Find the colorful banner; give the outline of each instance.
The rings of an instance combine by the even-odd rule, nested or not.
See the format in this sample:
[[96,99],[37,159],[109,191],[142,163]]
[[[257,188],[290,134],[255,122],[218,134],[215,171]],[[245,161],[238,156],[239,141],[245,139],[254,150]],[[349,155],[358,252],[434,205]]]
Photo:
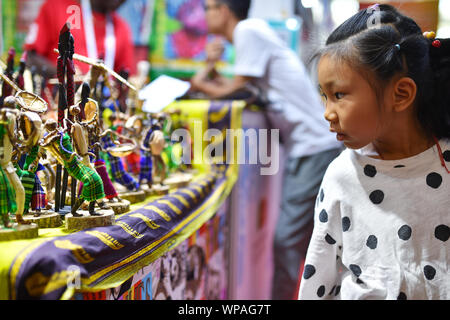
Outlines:
[[[95,292],[120,286],[140,270],[174,249],[214,216],[229,195],[238,175],[238,164],[204,164],[200,163],[196,166],[202,169],[197,177],[187,187],[175,190],[167,195],[147,203],[129,213],[119,216],[113,226],[94,228],[56,237],[49,236],[23,242],[0,243],[0,265],[0,277],[7,266],[8,280],[2,279],[0,290],[5,290],[8,283],[9,299],[71,299],[76,291]],[[200,135],[203,136],[204,130],[213,127],[223,131],[227,128],[235,129],[240,128],[241,122],[242,102],[223,101],[219,102],[200,101],[177,101],[169,108],[181,108],[182,112],[189,114],[189,120],[200,124]],[[211,272],[210,281],[217,281],[217,273]],[[233,153],[238,155],[239,146],[235,145]],[[217,295],[224,296],[223,289]],[[218,278],[224,282],[224,275]]]
[[30,26],[38,15],[40,8],[44,1],[45,0],[1,0],[1,16],[3,33],[3,37],[0,41],[3,41],[3,47],[0,46],[0,54],[4,57],[10,47],[14,47],[16,51],[16,59],[19,60],[21,55],[24,42]]
[[[241,164],[239,170],[239,177],[230,196],[231,207],[230,212],[230,262],[229,299],[246,300],[264,300],[271,299],[271,293],[273,270],[273,238],[280,207],[282,183],[284,164],[284,151],[280,146],[279,155],[271,155],[279,158],[279,167],[274,175],[261,175],[261,164]],[[244,112],[242,123],[244,134],[256,129],[266,130],[269,126],[265,118],[261,113],[249,112]],[[249,158],[249,142],[244,138],[245,157]]]
[[[208,35],[204,7],[204,0],[177,0],[171,1],[159,0],[155,0],[154,5],[154,12],[152,22],[152,30],[150,38],[150,55],[149,59],[151,63],[151,78],[154,79],[159,75],[164,74],[179,78],[189,78],[198,70],[204,66],[205,57],[205,45],[214,36]],[[225,50],[222,61],[218,63],[218,69],[223,72],[230,74],[230,65],[234,58],[234,51],[231,45],[226,42]]]
[[227,299],[228,281],[228,264],[225,246],[228,233],[227,226],[227,219],[229,218],[228,201],[225,201],[211,219],[205,222],[194,234],[174,248],[167,252],[161,257],[141,269],[121,285],[113,288],[96,292],[79,292],[74,295],[74,300],[205,300]]
[[15,45],[16,20],[17,13],[15,0],[2,0],[1,4],[2,24],[2,41],[3,49],[1,53],[4,58],[7,52],[10,47],[14,47]]
[[132,32],[133,41],[136,46],[148,46],[150,32],[151,30],[151,20],[153,13],[153,4],[154,0],[128,0],[121,5],[117,11],[120,16],[127,22],[130,28],[131,34]]

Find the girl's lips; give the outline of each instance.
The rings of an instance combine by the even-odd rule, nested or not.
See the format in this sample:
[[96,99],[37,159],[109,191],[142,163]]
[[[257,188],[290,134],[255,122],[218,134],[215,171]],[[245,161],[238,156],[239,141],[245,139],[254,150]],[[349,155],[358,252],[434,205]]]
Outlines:
[[337,133],[336,138],[338,141],[343,141],[345,139],[346,135],[341,133]]

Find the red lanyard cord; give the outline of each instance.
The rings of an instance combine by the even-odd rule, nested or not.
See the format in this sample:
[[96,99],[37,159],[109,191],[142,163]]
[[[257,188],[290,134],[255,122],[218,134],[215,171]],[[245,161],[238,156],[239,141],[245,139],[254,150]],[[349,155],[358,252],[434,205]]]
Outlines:
[[437,139],[435,138],[437,137],[433,137],[435,141],[438,151],[441,163],[442,166],[446,169],[447,173],[449,173],[450,175],[450,172],[448,168],[446,166],[444,158],[442,152],[441,148]]

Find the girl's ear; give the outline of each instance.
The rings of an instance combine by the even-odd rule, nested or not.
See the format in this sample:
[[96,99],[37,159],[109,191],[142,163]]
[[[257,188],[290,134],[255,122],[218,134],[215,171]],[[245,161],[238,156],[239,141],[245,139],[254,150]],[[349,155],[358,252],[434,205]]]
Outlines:
[[403,77],[399,79],[394,83],[393,98],[393,107],[394,111],[399,112],[406,110],[410,106],[412,105],[416,97],[417,89],[415,82],[411,78],[407,77]]

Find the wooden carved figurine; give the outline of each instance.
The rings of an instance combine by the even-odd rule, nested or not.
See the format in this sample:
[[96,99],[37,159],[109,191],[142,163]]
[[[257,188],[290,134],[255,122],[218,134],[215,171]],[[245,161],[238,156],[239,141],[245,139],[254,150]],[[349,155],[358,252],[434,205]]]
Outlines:
[[16,172],[16,168],[12,165],[13,144],[18,145],[15,136],[15,129],[18,112],[15,108],[16,106],[16,101],[14,97],[9,96],[4,99],[3,107],[0,111],[0,120],[1,118],[0,132],[2,148],[2,152],[0,152],[0,167],[2,168],[0,188],[1,189],[0,200],[0,210],[2,214],[4,223],[6,222],[5,226],[11,226],[6,220],[6,214],[16,212],[16,222],[20,224],[30,224],[24,220],[22,214],[24,209],[25,195],[25,190]]
[[76,212],[85,200],[89,202],[89,214],[93,216],[100,216],[101,214],[94,211],[96,201],[105,198],[102,180],[98,174],[92,169],[90,167],[83,164],[76,152],[74,152],[70,141],[70,137],[67,133],[67,128],[58,128],[55,120],[50,119],[45,122],[44,128],[48,133],[40,142],[41,146],[47,149],[67,171],[71,177],[83,183],[83,188],[82,192],[77,199],[71,210],[72,216],[77,217],[84,216]]

